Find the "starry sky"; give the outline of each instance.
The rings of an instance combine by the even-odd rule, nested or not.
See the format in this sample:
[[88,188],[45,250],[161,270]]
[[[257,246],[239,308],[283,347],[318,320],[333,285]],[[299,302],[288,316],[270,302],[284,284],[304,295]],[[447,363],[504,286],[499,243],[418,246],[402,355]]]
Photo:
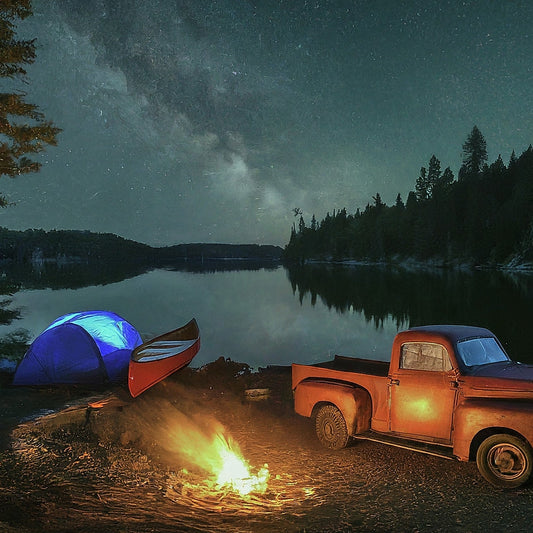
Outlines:
[[349,213],[366,206],[377,192],[391,205],[399,192],[404,200],[433,153],[457,175],[463,143],[475,124],[486,138],[490,164],[500,153],[506,164],[513,149],[519,156],[533,141],[533,28],[533,3],[528,0],[150,0],[33,0],[34,16],[18,24],[20,38],[36,38],[37,60],[28,70],[26,94],[62,130],[57,147],[48,149],[40,159],[43,165],[40,173],[0,181],[0,191],[16,204],[0,212],[0,225],[8,228],[78,229],[113,233],[153,245],[199,242],[286,244],[294,221],[293,208],[298,207],[307,221],[346,206]]

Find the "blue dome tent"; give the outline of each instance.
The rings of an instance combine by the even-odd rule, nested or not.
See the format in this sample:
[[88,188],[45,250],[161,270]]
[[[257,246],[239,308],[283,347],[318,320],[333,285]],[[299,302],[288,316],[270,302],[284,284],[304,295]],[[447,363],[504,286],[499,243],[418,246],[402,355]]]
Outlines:
[[109,382],[117,382],[126,380],[131,352],[143,342],[136,329],[124,319],[112,312],[98,311],[88,311],[65,315],[57,319],[36,338],[19,364],[15,373],[13,385],[79,384],[97,385]]

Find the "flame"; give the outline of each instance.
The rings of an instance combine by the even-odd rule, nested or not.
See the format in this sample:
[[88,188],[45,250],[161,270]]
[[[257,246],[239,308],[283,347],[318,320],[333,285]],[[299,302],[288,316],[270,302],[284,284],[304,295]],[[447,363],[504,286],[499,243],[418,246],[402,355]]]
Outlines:
[[[252,467],[244,457],[238,445],[231,437],[220,423],[211,418],[203,417],[180,416],[175,418],[172,425],[168,428],[170,448],[183,457],[190,463],[211,474],[218,489],[230,490],[242,496],[254,493],[262,494],[266,492],[269,476],[268,464],[254,472]],[[180,422],[175,424],[178,417]]]
[[243,496],[245,496],[253,492],[262,494],[266,491],[269,476],[268,465],[265,464],[255,476],[251,472],[251,467],[238,451],[233,450],[229,442],[223,436],[219,434],[215,436],[213,444],[220,459],[220,466],[215,473],[216,477],[216,482],[219,487],[227,487]]
[[238,496],[252,498],[251,494],[263,494],[267,491],[270,474],[266,464],[260,468],[253,468],[243,455],[239,446],[226,429],[213,415],[200,408],[193,402],[186,402],[186,392],[180,395],[186,412],[169,401],[159,399],[156,405],[141,401],[136,404],[138,416],[133,424],[137,426],[137,431],[141,432],[145,441],[155,442],[174,457],[179,456],[182,471],[191,466],[196,471],[200,470],[208,475],[204,480],[204,485],[214,492],[220,491],[231,492]]

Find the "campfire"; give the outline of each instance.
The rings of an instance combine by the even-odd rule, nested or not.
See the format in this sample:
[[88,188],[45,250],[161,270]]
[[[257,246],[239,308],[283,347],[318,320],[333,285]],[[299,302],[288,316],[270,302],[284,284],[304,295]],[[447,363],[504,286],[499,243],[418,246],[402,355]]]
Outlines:
[[250,466],[244,458],[236,445],[232,445],[223,435],[217,434],[213,442],[214,453],[220,458],[220,464],[214,468],[216,477],[217,486],[230,488],[235,492],[243,496],[247,495],[253,492],[262,494],[266,492],[269,475],[268,465],[266,464],[254,475]]
[[[176,469],[167,475],[165,490],[165,497],[188,510],[227,513],[231,515],[256,516],[275,513],[294,506],[301,507],[304,502],[315,501],[315,489],[311,479],[301,475],[296,479],[289,473],[270,474],[269,467],[258,459],[264,453],[257,453],[256,445],[249,451],[257,462],[249,461],[238,442],[213,414],[198,408],[196,402],[189,404],[185,402],[178,407],[170,402],[160,400],[153,404],[137,402],[143,421],[142,434],[169,451],[174,458]],[[238,438],[245,444],[249,444],[245,425],[238,432]]]
[[253,494],[258,495],[265,494],[268,488],[269,474],[268,465],[253,467],[245,458],[239,446],[226,429],[215,417],[208,415],[203,411],[188,410],[186,413],[167,402],[158,402],[157,407],[144,404],[142,410],[144,415],[142,433],[165,448],[176,456],[176,462],[180,467],[179,482],[185,491],[191,482],[196,485],[199,479],[203,478],[204,490],[229,493],[243,498]]
[[183,440],[187,439],[191,444],[185,448],[182,444],[180,453],[187,456],[187,460],[211,476],[208,481],[214,482],[215,487],[220,490],[231,491],[241,496],[246,496],[252,493],[264,494],[267,489],[267,484],[269,476],[268,466],[266,464],[254,474],[251,466],[244,458],[237,443],[220,429],[213,436],[208,436],[198,429],[190,425],[185,431],[181,428],[179,440],[183,445]]
[[[273,474],[264,460],[271,455],[271,450],[257,434],[254,424],[232,424],[232,431],[220,422],[219,418],[232,420],[244,406],[223,399],[212,404],[209,395],[206,401],[200,402],[197,395],[182,387],[174,386],[172,390],[166,390],[167,398],[141,398],[129,405],[123,420],[127,420],[127,425],[123,426],[119,436],[122,445],[132,444],[157,455],[168,467],[165,481],[161,486],[165,497],[186,509],[211,512],[221,512],[248,516],[274,513],[311,502],[318,503],[313,480],[300,472],[297,477],[283,470]],[[94,402],[90,405],[95,409],[103,407],[100,403]],[[104,427],[104,419],[100,420],[100,428]],[[247,406],[246,413],[251,413]]]

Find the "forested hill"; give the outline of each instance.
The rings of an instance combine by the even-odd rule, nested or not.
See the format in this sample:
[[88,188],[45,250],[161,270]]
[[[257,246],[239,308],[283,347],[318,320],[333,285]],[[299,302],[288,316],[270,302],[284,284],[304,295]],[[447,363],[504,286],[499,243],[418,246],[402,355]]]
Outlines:
[[241,245],[200,243],[194,244],[184,244],[166,247],[153,247],[111,234],[92,233],[88,231],[58,230],[47,231],[34,229],[23,231],[18,231],[0,228],[0,262],[33,263],[46,262],[69,263],[74,262],[87,263],[98,262],[102,263],[118,261],[151,265],[183,261],[197,261],[231,259],[238,260],[256,260],[279,261],[282,251],[279,246],[246,244]]
[[427,168],[422,166],[418,179],[404,204],[399,193],[393,206],[386,205],[378,193],[364,210],[349,214],[345,208],[327,215],[323,220],[317,221],[314,216],[307,223],[299,211],[299,224],[293,226],[290,241],[284,251],[284,260],[303,262],[310,260],[350,260],[383,261],[410,259],[425,261],[432,260],[444,264],[462,264],[500,266],[533,261],[533,150],[531,146],[518,157],[513,153],[507,166],[500,156],[493,164],[487,165],[486,143],[480,131],[475,126],[463,146],[463,163],[456,181],[449,167],[442,171],[440,161],[433,155]]

